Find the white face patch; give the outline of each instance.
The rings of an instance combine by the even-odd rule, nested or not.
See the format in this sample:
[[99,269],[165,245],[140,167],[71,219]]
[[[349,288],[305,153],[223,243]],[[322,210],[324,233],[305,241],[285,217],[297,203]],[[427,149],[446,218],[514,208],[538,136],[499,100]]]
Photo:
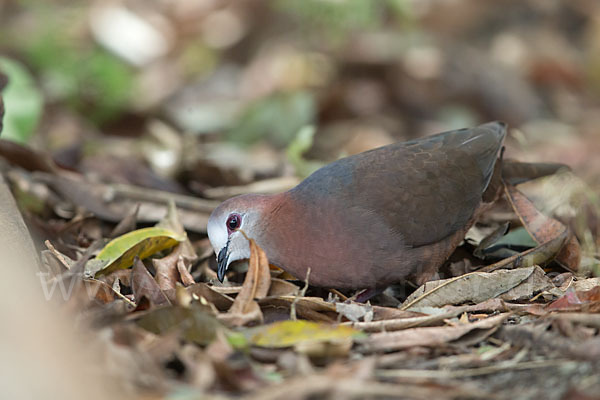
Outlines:
[[[233,262],[239,260],[250,258],[250,249],[248,241],[241,232],[233,232],[230,236],[226,225],[227,219],[231,212],[217,214],[213,213],[210,217],[207,226],[207,231],[211,245],[217,256],[227,246],[227,256],[226,268]],[[240,228],[243,229],[246,218],[243,214],[239,214],[243,216]]]
[[210,243],[214,250],[217,255],[227,244],[228,236],[228,232],[226,226],[226,217],[216,216],[212,214],[209,219],[207,226],[207,231]]

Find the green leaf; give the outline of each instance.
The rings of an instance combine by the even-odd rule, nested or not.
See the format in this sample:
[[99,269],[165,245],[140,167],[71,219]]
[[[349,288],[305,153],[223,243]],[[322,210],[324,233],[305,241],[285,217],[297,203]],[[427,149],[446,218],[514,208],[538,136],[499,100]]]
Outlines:
[[179,234],[171,230],[157,227],[151,227],[136,230],[123,235],[112,240],[101,250],[94,261],[86,265],[86,272],[91,275],[99,271],[103,274],[109,273],[116,270],[129,268],[133,263],[135,257],[143,259],[163,250],[173,247],[187,238],[185,234]]
[[2,138],[21,143],[26,143],[35,131],[41,117],[43,106],[43,98],[35,83],[33,78],[24,66],[15,61],[0,56],[0,70],[8,76],[9,82],[2,94],[4,101],[6,112],[4,119],[4,128],[2,134]]
[[366,337],[364,333],[346,325],[334,325],[301,320],[283,321],[268,325],[250,339],[251,344],[258,346],[274,348],[291,347],[300,344],[310,342],[329,342],[338,340],[353,339],[358,339]]

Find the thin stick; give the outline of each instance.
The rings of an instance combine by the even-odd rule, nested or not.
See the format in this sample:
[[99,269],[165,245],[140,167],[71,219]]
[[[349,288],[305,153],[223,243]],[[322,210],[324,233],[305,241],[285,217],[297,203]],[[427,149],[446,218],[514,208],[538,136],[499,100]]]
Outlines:
[[305,281],[305,285],[301,291],[300,292],[298,296],[295,296],[294,300],[291,305],[290,310],[290,319],[295,321],[296,319],[297,321],[296,310],[296,304],[302,296],[303,298],[309,286],[309,278],[311,270],[311,268],[308,268]]

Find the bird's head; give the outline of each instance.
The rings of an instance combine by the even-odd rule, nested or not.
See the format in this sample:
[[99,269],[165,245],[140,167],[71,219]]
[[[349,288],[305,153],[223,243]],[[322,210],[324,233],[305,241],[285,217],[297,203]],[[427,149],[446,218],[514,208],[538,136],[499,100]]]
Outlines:
[[217,271],[218,279],[222,282],[229,266],[232,262],[250,258],[250,252],[249,241],[244,235],[244,232],[248,238],[254,238],[262,232],[261,226],[262,212],[268,196],[260,195],[242,195],[225,201],[214,210],[209,218],[207,229],[209,239],[217,257],[218,270]]

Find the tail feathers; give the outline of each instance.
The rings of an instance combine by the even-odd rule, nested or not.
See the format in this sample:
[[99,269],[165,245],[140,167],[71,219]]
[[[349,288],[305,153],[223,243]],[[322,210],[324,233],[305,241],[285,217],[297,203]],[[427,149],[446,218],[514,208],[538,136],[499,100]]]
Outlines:
[[531,180],[546,176],[552,175],[562,170],[566,171],[570,171],[570,167],[564,164],[556,163],[531,163],[519,162],[511,160],[504,160],[502,167],[502,177],[505,182],[510,184],[515,185]]

